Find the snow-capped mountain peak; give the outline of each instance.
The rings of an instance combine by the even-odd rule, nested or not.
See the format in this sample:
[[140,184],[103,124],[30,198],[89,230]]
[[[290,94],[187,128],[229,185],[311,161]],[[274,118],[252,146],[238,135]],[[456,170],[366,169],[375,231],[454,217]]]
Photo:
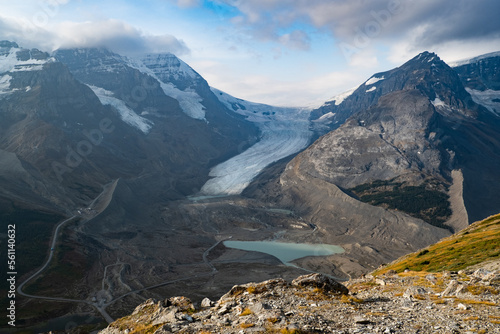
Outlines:
[[205,116],[206,108],[202,103],[203,99],[196,91],[197,86],[204,83],[206,84],[205,80],[188,65],[171,53],[163,53],[161,54],[149,54],[140,58],[128,59],[130,66],[156,79],[166,95],[178,100],[180,106],[185,114],[195,119],[206,120]]
[[55,60],[46,53],[35,49],[24,49],[19,47],[17,43],[6,41],[0,41],[0,74],[10,72],[41,70],[44,64]]
[[140,58],[141,62],[147,67],[154,71],[156,75],[160,77],[167,76],[171,79],[179,80],[183,78],[200,79],[200,75],[195,71],[188,65],[173,54],[171,53],[160,53],[156,54],[148,54]]
[[53,57],[52,59],[47,53],[34,49],[29,50],[19,47],[17,43],[6,41],[0,41],[0,98],[5,97],[21,89],[28,91],[32,88],[28,86],[23,88],[19,87],[15,88],[11,88],[11,81],[17,72],[36,71],[42,70],[44,64],[55,61]]

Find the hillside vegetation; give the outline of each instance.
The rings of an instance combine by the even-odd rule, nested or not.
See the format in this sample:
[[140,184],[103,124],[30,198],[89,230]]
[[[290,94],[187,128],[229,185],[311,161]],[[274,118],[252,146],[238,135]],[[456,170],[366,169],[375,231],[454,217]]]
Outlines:
[[457,271],[488,260],[492,260],[500,258],[500,214],[489,217],[482,221],[476,222],[461,231],[434,244],[422,250],[403,257],[376,271],[374,274],[378,275],[383,274],[390,270],[401,272],[407,269],[414,271],[418,271],[437,272],[446,270],[451,271]]

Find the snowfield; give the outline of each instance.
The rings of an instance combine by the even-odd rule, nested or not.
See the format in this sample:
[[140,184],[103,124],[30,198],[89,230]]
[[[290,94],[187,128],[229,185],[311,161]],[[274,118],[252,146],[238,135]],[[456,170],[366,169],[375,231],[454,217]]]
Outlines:
[[123,121],[129,125],[138,129],[147,135],[151,129],[154,124],[153,122],[136,114],[133,110],[128,107],[125,102],[117,98],[113,97],[113,93],[102,88],[90,85],[87,85],[92,89],[99,99],[103,105],[110,105],[114,107],[118,112],[120,117]]
[[449,106],[438,97],[436,95],[436,98],[432,101],[430,102],[434,105],[433,106],[437,108],[438,107],[447,107]]
[[240,194],[259,173],[270,164],[300,151],[309,144],[312,134],[309,128],[309,119],[310,109],[277,107],[249,102],[237,99],[212,87],[214,93],[229,109],[246,116],[248,120],[255,123],[261,130],[261,140],[240,154],[214,167],[210,173],[211,179],[202,187],[200,194],[208,196],[231,195]]

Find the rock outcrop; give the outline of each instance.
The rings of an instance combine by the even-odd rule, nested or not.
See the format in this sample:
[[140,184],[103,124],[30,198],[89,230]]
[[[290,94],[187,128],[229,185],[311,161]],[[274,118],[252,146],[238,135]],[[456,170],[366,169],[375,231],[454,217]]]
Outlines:
[[320,275],[309,275],[300,277],[290,283],[278,278],[260,283],[251,283],[234,287],[214,304],[205,304],[200,308],[196,308],[186,298],[177,297],[162,301],[149,300],[138,306],[132,314],[116,321],[103,330],[100,334],[118,334],[135,333],[139,329],[157,334],[184,333],[360,333],[495,333],[500,322],[499,272],[481,268],[476,270],[465,270],[458,272],[441,272],[422,276],[419,272],[389,273],[376,277],[369,275],[340,284],[330,278]]

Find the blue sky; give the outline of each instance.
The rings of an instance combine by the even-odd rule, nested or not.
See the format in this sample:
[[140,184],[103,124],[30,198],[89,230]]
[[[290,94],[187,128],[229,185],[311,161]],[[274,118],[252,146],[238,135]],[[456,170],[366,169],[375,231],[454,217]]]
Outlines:
[[145,52],[172,52],[188,63],[213,86],[240,98],[269,104],[302,106],[320,104],[329,98],[359,84],[375,73],[393,68],[425,50],[437,52],[447,62],[500,50],[500,3],[496,0],[420,0],[177,0],[98,0],[26,0],[20,1],[0,0],[0,39],[14,40],[26,48],[36,47],[48,51],[61,47],[82,47],[105,46],[118,53],[133,55]]

